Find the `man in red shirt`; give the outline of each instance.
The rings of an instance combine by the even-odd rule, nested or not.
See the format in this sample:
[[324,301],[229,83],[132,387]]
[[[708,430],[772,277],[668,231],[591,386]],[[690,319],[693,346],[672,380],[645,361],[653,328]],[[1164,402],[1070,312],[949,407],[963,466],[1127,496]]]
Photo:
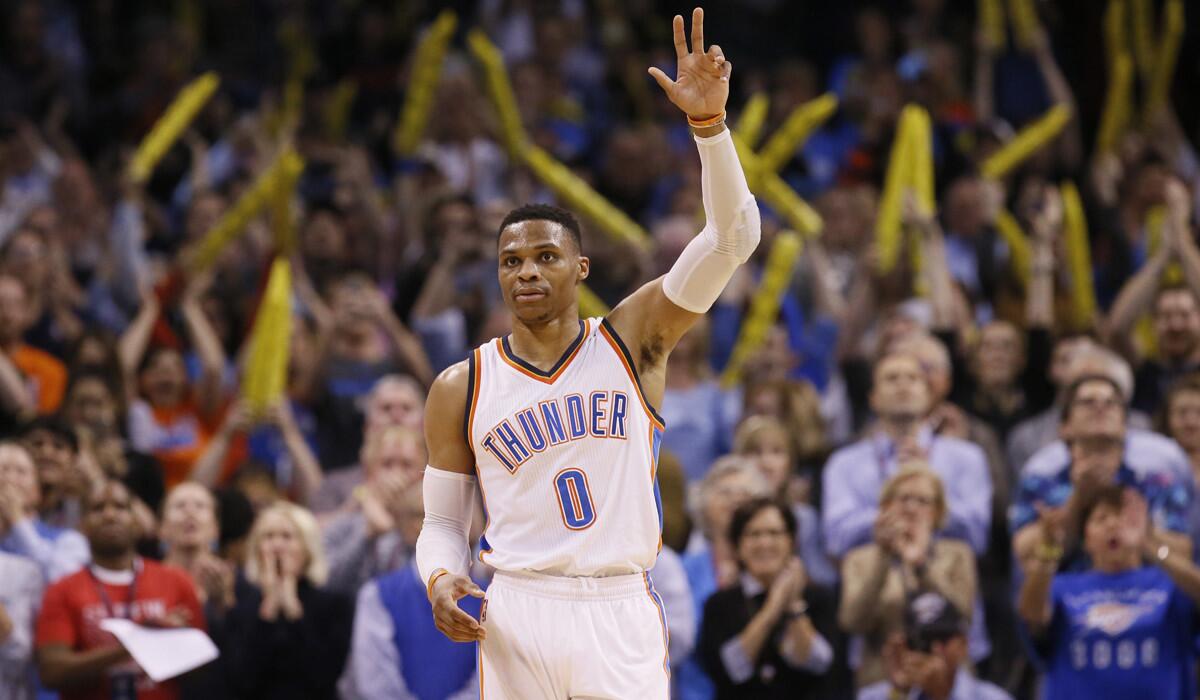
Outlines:
[[113,636],[98,626],[106,618],[126,618],[143,625],[204,627],[203,615],[191,581],[183,571],[137,557],[134,548],[136,537],[130,494],[120,482],[109,482],[94,489],[85,500],[81,527],[91,546],[92,564],[50,586],[45,595],[37,626],[36,641],[39,671],[43,685],[60,692],[62,700],[177,700],[179,687],[173,680],[158,685],[145,676]]

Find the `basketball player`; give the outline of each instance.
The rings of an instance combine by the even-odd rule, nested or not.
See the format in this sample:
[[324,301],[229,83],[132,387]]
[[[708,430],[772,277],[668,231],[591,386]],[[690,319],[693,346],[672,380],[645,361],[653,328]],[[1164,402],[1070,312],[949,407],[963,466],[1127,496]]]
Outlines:
[[[663,398],[667,355],[677,341],[715,301],[737,267],[748,259],[760,240],[759,214],[724,122],[731,67],[716,44],[704,51],[702,9],[696,8],[689,52],[682,16],[673,18],[678,64],[676,81],[654,67],[648,70],[692,125],[701,159],[706,224],[666,275],[643,286],[602,319],[579,319],[577,288],[588,277],[590,261],[582,255],[578,223],[571,214],[551,206],[525,205],[504,219],[499,232],[499,281],[513,318],[513,334],[475,349],[469,359],[444,371],[430,388],[425,421],[430,460],[423,481],[426,515],[417,546],[417,564],[428,589],[437,627],[453,641],[477,641],[481,695],[488,700],[596,698],[665,700],[668,696],[667,634],[661,603],[648,577],[661,545],[661,509],[654,475],[664,426],[654,409]],[[485,521],[478,557],[497,570],[477,621],[457,607],[462,596],[485,596],[468,577],[469,533],[477,490],[481,493]]]

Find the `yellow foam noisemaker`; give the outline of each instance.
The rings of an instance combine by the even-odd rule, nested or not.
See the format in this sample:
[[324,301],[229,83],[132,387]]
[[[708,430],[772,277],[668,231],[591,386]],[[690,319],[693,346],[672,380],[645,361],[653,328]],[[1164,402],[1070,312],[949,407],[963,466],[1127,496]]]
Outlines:
[[204,235],[193,251],[188,255],[187,266],[203,271],[212,265],[225,247],[239,235],[254,216],[266,206],[281,185],[286,186],[289,181],[294,183],[304,169],[304,162],[294,150],[288,149],[278,156],[274,162],[258,177],[250,188],[238,200]]
[[[1110,69],[1113,63],[1120,54],[1130,52],[1128,22],[1129,14],[1126,0],[1109,0],[1104,16],[1105,47]],[[1133,60],[1131,55],[1129,60]]]
[[292,200],[303,165],[299,168],[292,167],[281,169],[271,194],[270,208],[272,232],[278,255],[290,255],[296,248],[298,244],[292,213]]
[[649,246],[649,236],[644,229],[601,195],[564,165],[540,147],[528,146],[522,153],[525,163],[543,183],[562,199],[564,204],[590,220],[612,237],[646,250]]
[[511,157],[518,160],[530,141],[521,122],[521,117],[507,72],[500,52],[481,30],[475,29],[468,34],[468,46],[472,54],[484,68],[485,85],[492,102],[497,111],[501,129],[501,137]]
[[277,257],[272,264],[266,288],[259,306],[250,338],[250,348],[242,384],[242,394],[253,414],[260,415],[269,407],[282,400],[286,389],[287,370],[291,332],[291,273],[289,261],[283,257]]
[[778,315],[783,296],[787,291],[794,267],[802,246],[802,238],[792,231],[782,231],[776,235],[767,259],[759,286],[754,295],[728,363],[721,376],[721,384],[728,389],[740,381],[744,364],[764,343]]
[[1153,8],[1150,0],[1130,0],[1129,8],[1131,13],[1130,22],[1132,46],[1137,69],[1143,81],[1148,81],[1154,68],[1155,58],[1153,28]]
[[354,102],[358,92],[358,85],[352,78],[343,78],[337,85],[328,100],[323,111],[323,115],[327,134],[335,140],[341,140],[344,136]]
[[1174,76],[1180,46],[1184,32],[1184,7],[1183,0],[1167,0],[1164,10],[1163,27],[1159,39],[1143,107],[1143,123],[1149,125],[1151,119],[1157,111],[1167,105],[1171,86]]
[[[912,191],[920,210],[927,215],[935,215],[937,210],[932,145],[932,124],[928,113],[924,108],[917,105],[905,106],[908,121],[906,137],[909,141],[909,167],[908,184]],[[910,231],[910,252],[915,288],[919,295],[925,296],[927,292],[925,280],[923,274],[923,252],[922,238],[919,231]]]
[[1043,147],[1058,135],[1069,122],[1072,116],[1070,108],[1062,104],[1051,107],[1043,116],[1024,128],[1007,144],[993,154],[983,163],[981,171],[984,176],[991,179],[1001,179],[1035,152]]
[[1031,49],[1034,45],[1040,24],[1032,0],[1009,0],[1008,4],[1011,21],[1018,44],[1024,49]]
[[768,113],[769,99],[765,93],[760,91],[751,96],[743,108],[734,129],[740,136],[745,144],[751,147],[755,147],[761,137],[764,124]]
[[1004,12],[1000,0],[978,0],[978,10],[981,27],[988,38],[989,43],[993,46],[999,48],[1003,47],[1006,42],[1006,33]]
[[134,182],[141,183],[146,181],[162,158],[188,127],[218,88],[220,80],[215,72],[207,72],[192,81],[182,89],[143,139],[130,161],[128,168],[128,175]]
[[884,182],[875,221],[875,233],[880,272],[888,273],[895,267],[902,247],[901,225],[904,193],[911,183],[912,140],[909,136],[911,129],[911,113],[906,106],[897,121]]
[[1015,217],[1006,209],[1002,208],[998,213],[994,223],[997,231],[1006,244],[1010,252],[1010,259],[1015,273],[1022,285],[1027,285],[1031,275],[1031,253],[1029,241]]
[[579,309],[582,315],[587,318],[607,316],[610,310],[606,304],[585,284],[580,284],[578,288],[578,303]]
[[794,155],[796,151],[810,136],[817,129],[835,113],[838,105],[837,97],[831,93],[826,93],[795,108],[782,125],[771,137],[759,152],[760,166],[764,171],[779,172]]
[[1060,194],[1063,205],[1063,227],[1065,234],[1069,269],[1071,273],[1072,287],[1071,300],[1074,329],[1088,329],[1094,324],[1096,312],[1096,304],[1086,220],[1081,200],[1073,182],[1065,181],[1060,186]]
[[416,50],[410,74],[409,84],[399,122],[393,137],[394,150],[401,156],[410,156],[415,153],[426,127],[447,49],[457,25],[457,16],[452,10],[444,10],[438,16],[421,40]]
[[1097,151],[1101,153],[1110,152],[1116,148],[1129,124],[1132,106],[1133,68],[1132,60],[1128,52],[1122,51],[1110,63],[1110,78],[1101,120],[1097,133]]

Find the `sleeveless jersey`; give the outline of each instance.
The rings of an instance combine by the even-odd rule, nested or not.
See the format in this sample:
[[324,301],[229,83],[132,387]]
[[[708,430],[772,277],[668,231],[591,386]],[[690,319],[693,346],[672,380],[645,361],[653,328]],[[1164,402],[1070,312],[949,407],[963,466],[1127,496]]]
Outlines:
[[596,318],[580,321],[580,333],[549,372],[542,371],[513,354],[507,337],[497,338],[475,349],[469,359],[470,377],[464,432],[475,456],[477,481],[481,489],[486,526],[480,540],[480,560],[502,571],[529,571],[558,576],[607,576],[637,573],[651,569],[661,546],[662,514],[656,479],[657,458],[665,425],[644,397],[630,353],[609,323]]

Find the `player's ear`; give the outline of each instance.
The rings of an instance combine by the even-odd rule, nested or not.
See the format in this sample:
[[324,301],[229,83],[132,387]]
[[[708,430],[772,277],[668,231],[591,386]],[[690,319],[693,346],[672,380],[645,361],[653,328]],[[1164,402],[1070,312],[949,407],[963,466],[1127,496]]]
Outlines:
[[580,282],[586,280],[590,272],[590,258],[581,255],[578,260],[579,270],[579,274],[576,281]]

